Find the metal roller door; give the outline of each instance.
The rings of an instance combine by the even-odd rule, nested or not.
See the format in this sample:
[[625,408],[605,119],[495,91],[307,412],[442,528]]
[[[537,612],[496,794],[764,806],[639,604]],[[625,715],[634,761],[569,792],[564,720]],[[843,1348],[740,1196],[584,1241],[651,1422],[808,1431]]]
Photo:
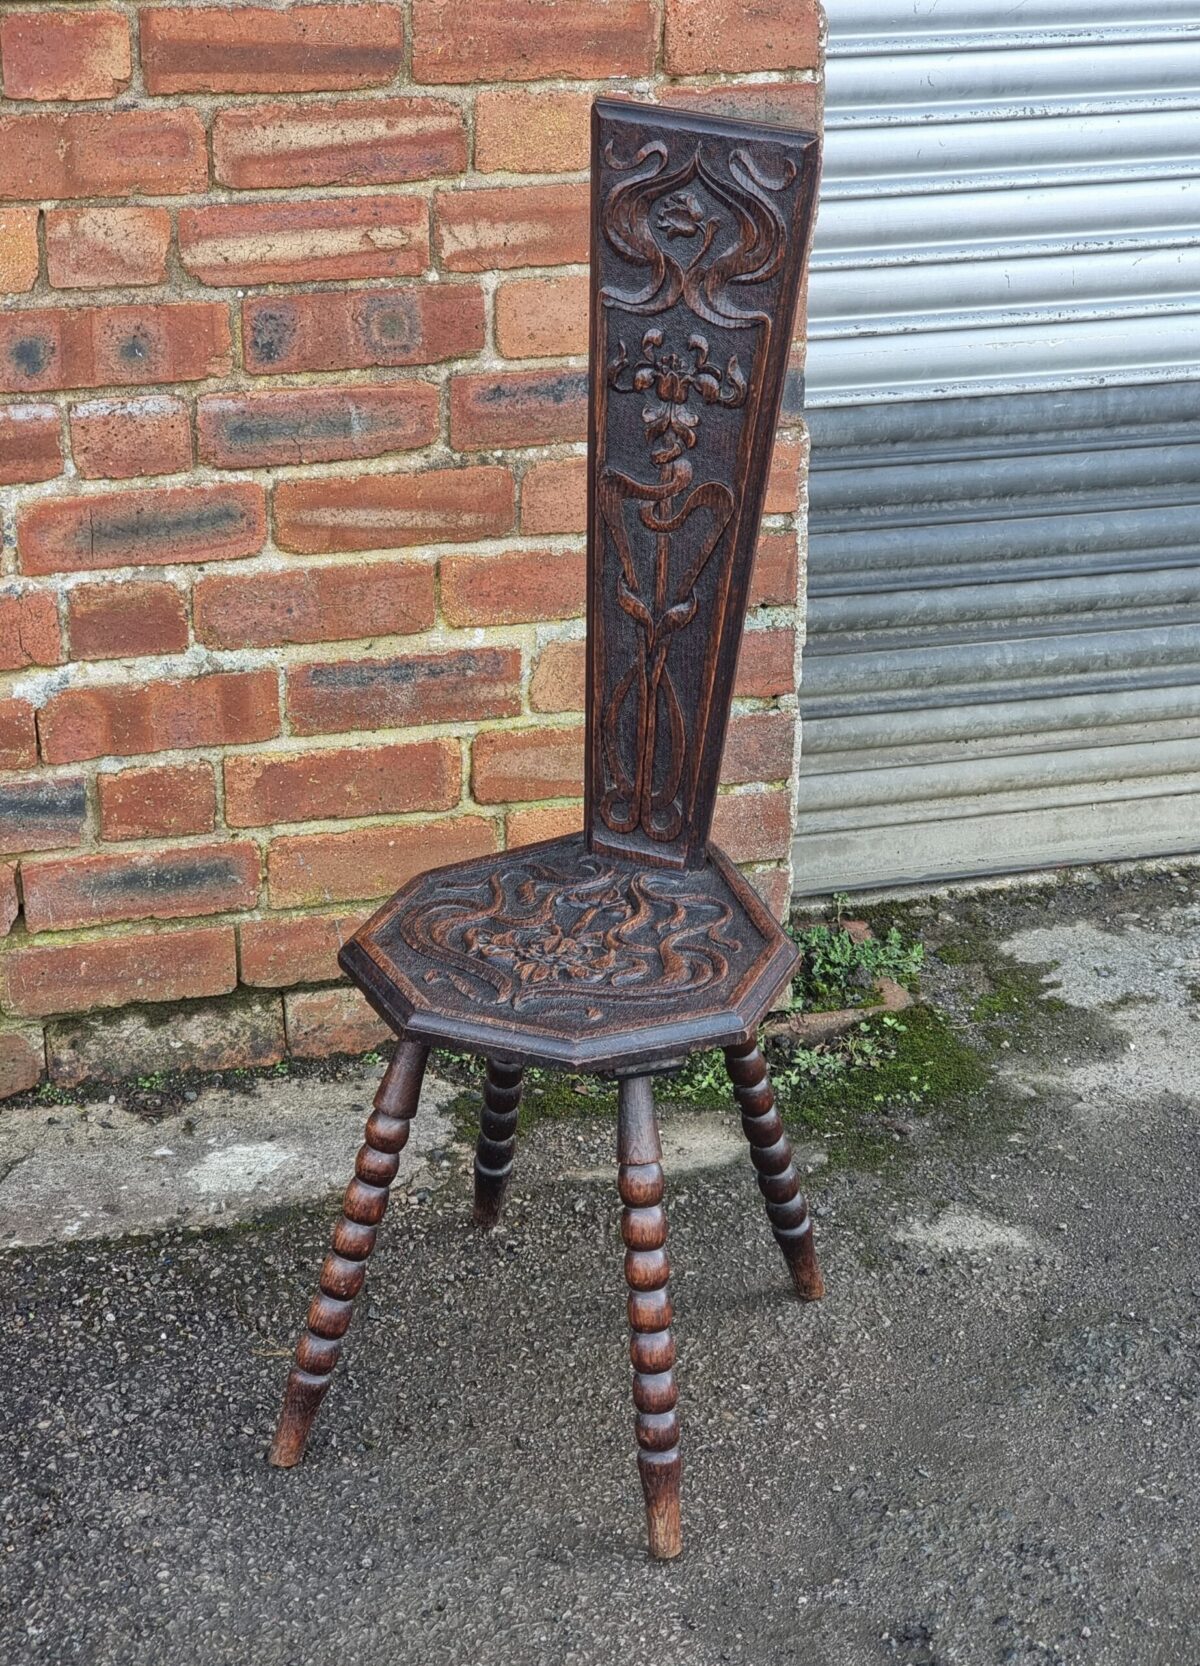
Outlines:
[[801,892],[1200,849],[1200,3],[1162,0],[1138,23],[1125,1],[830,0],[826,164],[811,285],[806,407],[813,435],[808,636],[801,693],[803,734],[796,867]]

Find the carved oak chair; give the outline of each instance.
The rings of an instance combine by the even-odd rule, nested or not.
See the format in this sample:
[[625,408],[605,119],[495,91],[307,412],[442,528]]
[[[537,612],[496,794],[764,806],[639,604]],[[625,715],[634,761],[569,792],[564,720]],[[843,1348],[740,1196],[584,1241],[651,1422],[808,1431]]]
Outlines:
[[523,1067],[533,1063],[609,1075],[619,1080],[618,1158],[639,1459],[652,1555],[671,1558],[681,1550],[679,1439],[661,1158],[650,1080],[697,1049],[722,1046],[769,1219],[801,1299],[823,1295],[809,1216],[755,1030],[794,970],[795,950],[752,888],[708,838],[765,487],[815,194],[818,146],[811,134],[603,99],[593,109],[587,732],[584,833],[433,870],[403,887],[342,950],[341,965],[400,1038],[371,1115],[287,1387],[270,1461],[283,1468],[298,1463],[342,1345],[417,1104],[430,1046],[470,1050],[488,1061],[475,1169],[475,1221],[485,1228],[497,1221],[513,1162]]

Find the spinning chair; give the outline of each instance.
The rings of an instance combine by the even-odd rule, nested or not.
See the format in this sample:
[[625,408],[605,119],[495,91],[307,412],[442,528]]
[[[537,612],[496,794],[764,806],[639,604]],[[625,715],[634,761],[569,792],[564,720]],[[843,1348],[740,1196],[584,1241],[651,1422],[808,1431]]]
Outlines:
[[298,1347],[270,1458],[277,1467],[297,1464],[342,1346],[417,1105],[430,1047],[443,1046],[484,1055],[486,1076],[474,1174],[476,1223],[488,1228],[498,1220],[512,1165],[523,1068],[532,1063],[615,1077],[619,1085],[618,1160],[638,1453],[652,1555],[671,1558],[681,1550],[679,1439],[661,1158],[651,1080],[698,1049],[722,1047],[771,1227],[803,1300],[823,1295],[809,1216],[755,1030],[792,975],[797,953],[753,888],[708,840],[749,583],[815,193],[819,144],[812,135],[628,102],[597,100],[593,113],[585,832],[436,869],[406,884],[343,948],[340,965],[398,1035]]

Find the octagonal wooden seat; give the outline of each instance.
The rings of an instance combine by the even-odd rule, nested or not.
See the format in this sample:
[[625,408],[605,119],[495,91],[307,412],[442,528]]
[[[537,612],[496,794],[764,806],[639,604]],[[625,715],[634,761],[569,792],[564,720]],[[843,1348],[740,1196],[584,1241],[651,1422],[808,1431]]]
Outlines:
[[341,965],[398,1035],[297,1352],[271,1456],[283,1468],[298,1462],[342,1345],[417,1104],[429,1049],[441,1045],[482,1054],[488,1062],[475,1170],[475,1221],[486,1227],[498,1218],[513,1162],[522,1070],[530,1062],[612,1074],[620,1078],[617,1144],[639,1459],[652,1553],[678,1554],[680,1457],[661,1157],[650,1079],[698,1048],[722,1047],[772,1229],[803,1299],[823,1294],[808,1213],[755,1031],[792,972],[796,951],[748,882],[709,841],[751,571],[813,209],[818,146],[811,134],[601,99],[594,105],[588,540],[588,669],[583,833],[428,871],[405,886],[343,948]]

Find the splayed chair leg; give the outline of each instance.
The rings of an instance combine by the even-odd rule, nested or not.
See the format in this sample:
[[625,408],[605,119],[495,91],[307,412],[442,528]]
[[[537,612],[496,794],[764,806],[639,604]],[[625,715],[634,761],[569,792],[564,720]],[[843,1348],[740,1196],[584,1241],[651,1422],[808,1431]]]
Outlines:
[[622,1080],[619,1091],[618,1186],[624,1207],[621,1220],[631,1333],[630,1354],[634,1372],[633,1390],[639,1470],[644,1494],[650,1553],[656,1558],[669,1559],[681,1552],[679,1423],[676,1410],[675,1349],[670,1327],[671,1311],[661,1150],[649,1077]]
[[774,1235],[787,1261],[797,1294],[804,1300],[820,1300],[826,1292],[815,1251],[810,1213],[793,1161],[792,1149],[778,1112],[766,1062],[757,1044],[756,1036],[748,1042],[725,1049],[725,1058],[758,1180]]
[[306,1328],[299,1341],[269,1459],[275,1467],[290,1467],[301,1461],[315,1415],[326,1390],[352,1318],[353,1304],[365,1281],[366,1267],[399,1165],[399,1156],[408,1141],[411,1118],[416,1112],[429,1049],[402,1039],[380,1086],[355,1165],[355,1174],[344,1196],[342,1215],[334,1231],[331,1248],[323,1263],[318,1291],[309,1308]]
[[491,1228],[499,1220],[513,1165],[523,1071],[487,1059],[480,1130],[476,1148],[474,1170],[474,1221],[482,1228]]

